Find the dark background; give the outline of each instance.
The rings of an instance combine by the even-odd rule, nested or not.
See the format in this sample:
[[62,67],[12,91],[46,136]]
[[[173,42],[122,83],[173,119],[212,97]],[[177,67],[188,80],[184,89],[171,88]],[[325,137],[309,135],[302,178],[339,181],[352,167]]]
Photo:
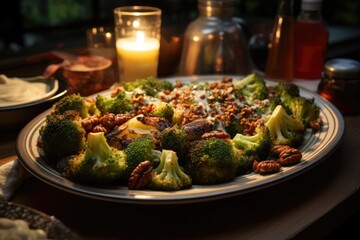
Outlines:
[[[170,29],[176,34],[182,35],[188,23],[197,17],[197,0],[191,0],[104,0],[63,0],[59,1],[53,0],[11,0],[6,3],[7,7],[3,6],[0,16],[0,59],[4,59],[23,55],[37,53],[57,49],[86,46],[85,35],[86,28],[97,26],[108,26],[113,27],[113,9],[120,6],[131,5],[149,5],[158,7],[162,9],[162,27]],[[354,0],[324,0],[322,12],[324,20],[330,30],[330,43],[332,50],[328,57],[340,57],[360,58],[360,32],[360,1]],[[260,23],[266,23],[271,25],[276,15],[278,0],[235,0],[235,16],[241,17],[247,23],[250,33]],[[299,13],[301,0],[294,0],[294,16]]]

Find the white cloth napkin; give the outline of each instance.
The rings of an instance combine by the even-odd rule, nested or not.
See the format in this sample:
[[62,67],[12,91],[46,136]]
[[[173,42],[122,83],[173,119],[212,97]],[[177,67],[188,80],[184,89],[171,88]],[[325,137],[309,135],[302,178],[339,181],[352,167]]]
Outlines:
[[27,172],[21,164],[19,160],[17,159],[13,161],[11,161],[1,166],[0,167],[0,200],[8,201],[14,194],[16,191],[20,186],[23,180],[26,176],[28,176]]

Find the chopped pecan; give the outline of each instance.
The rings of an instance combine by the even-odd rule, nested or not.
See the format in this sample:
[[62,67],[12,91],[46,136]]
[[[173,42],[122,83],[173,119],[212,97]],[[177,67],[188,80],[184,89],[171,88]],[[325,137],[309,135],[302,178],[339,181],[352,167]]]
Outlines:
[[100,119],[100,121],[102,124],[106,129],[110,129],[114,128],[115,124],[115,114],[111,113],[107,113],[103,115]]
[[301,161],[302,155],[299,149],[293,148],[288,148],[281,152],[279,156],[279,163],[283,166],[288,166],[296,164],[297,163]]
[[130,175],[128,182],[128,188],[131,189],[142,189],[146,187],[150,182],[152,178],[153,172],[154,174],[153,168],[150,161],[148,160],[142,162],[134,169]]
[[291,148],[290,146],[286,145],[277,145],[273,146],[270,150],[270,152],[273,156],[278,157],[279,157],[280,153],[285,150]]
[[101,124],[97,124],[99,125],[94,126],[91,131],[92,132],[104,132],[105,135],[108,134],[109,130],[110,129],[108,129]]
[[259,162],[255,160],[253,164],[253,168],[254,172],[264,175],[265,174],[270,174],[275,173],[280,171],[281,167],[280,163],[279,163],[275,160],[266,160]]
[[220,139],[223,139],[230,138],[230,135],[228,133],[220,131],[216,131],[218,132],[210,132],[206,133],[201,136],[202,139],[207,139],[213,137]]
[[93,128],[100,123],[100,118],[96,116],[91,116],[86,118],[85,118],[81,120],[81,124],[84,129],[88,132],[92,131]]

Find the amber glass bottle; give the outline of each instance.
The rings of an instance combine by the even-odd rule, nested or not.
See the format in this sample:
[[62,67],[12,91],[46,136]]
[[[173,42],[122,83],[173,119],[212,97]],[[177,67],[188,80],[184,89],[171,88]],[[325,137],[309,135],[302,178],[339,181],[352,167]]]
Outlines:
[[295,30],[294,47],[295,51],[294,68],[294,77],[304,79],[320,79],[322,70],[323,70],[329,34],[327,29],[322,19],[321,10],[321,6],[322,0],[302,0],[301,11],[295,23]]
[[273,29],[271,39],[269,46],[269,51],[266,65],[265,74],[266,78],[277,80],[281,80],[290,81],[293,79],[294,45],[294,31],[293,26],[294,22],[293,15],[293,0],[280,0],[277,15]]

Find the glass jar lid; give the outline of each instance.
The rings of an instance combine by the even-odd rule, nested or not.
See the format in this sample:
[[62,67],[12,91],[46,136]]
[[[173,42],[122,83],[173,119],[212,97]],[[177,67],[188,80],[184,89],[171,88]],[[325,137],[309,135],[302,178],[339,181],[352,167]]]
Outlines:
[[332,78],[344,79],[359,80],[360,82],[360,62],[359,62],[355,60],[342,58],[336,58],[338,59],[333,59],[326,62],[324,69],[325,74]]

